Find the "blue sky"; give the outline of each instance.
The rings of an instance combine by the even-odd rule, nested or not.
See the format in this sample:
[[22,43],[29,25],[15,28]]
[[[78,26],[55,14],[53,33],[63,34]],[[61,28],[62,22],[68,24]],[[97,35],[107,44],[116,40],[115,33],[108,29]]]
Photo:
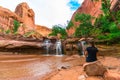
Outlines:
[[78,9],[78,7],[79,7],[81,3],[78,2],[78,0],[70,0],[68,4],[68,6],[69,6],[71,10],[76,11],[74,10]]
[[14,12],[15,8],[19,3],[23,2],[27,2],[31,9],[32,8],[34,10],[35,14],[35,23],[37,24],[46,26],[50,28],[54,25],[60,24],[63,25],[67,23],[67,20],[70,20],[73,13],[81,4],[84,0],[0,0],[0,6],[2,6],[9,9]]

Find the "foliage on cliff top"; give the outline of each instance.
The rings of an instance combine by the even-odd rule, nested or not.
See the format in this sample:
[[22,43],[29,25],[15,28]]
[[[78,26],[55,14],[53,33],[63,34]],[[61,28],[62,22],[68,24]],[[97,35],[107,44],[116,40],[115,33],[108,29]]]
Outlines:
[[69,20],[68,25],[66,28],[67,29],[69,29],[74,26],[74,24],[71,20],[70,22]]
[[76,28],[75,32],[75,36],[78,37],[83,36],[81,37],[86,37],[90,36],[90,32],[93,27],[92,23],[91,20],[92,22],[92,17],[90,15],[86,14],[76,14],[75,19],[75,21],[80,22],[79,26]]
[[59,34],[61,35],[61,39],[62,37],[63,39],[67,37],[67,33],[65,28],[62,28],[62,26],[56,25],[54,25],[52,29],[52,33],[49,34],[49,36],[57,36]]
[[120,22],[120,11],[118,10],[119,11],[114,11],[113,9],[113,12],[110,8],[111,4],[110,5],[110,0],[102,0],[102,4],[101,2],[102,7],[101,9],[103,12],[102,16],[101,14],[100,17],[96,18],[94,23],[90,22],[92,21],[92,17],[90,15],[86,14],[76,14],[75,19],[77,21],[80,23],[78,27],[76,28],[75,32],[75,36],[80,37],[90,37],[90,36],[100,40],[108,41],[108,43],[115,42],[115,43],[119,41],[117,40],[120,40],[120,28],[119,30]]

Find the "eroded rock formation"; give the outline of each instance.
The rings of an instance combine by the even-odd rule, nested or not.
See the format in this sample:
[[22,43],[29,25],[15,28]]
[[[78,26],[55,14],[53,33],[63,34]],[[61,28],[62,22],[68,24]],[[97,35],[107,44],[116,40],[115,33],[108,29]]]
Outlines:
[[4,8],[0,6],[0,29],[2,29],[6,30],[13,27],[13,21],[16,20],[22,23],[23,22],[22,18],[19,17],[19,16],[12,12],[8,9]]
[[41,35],[45,37],[46,36],[47,36],[51,33],[51,29],[48,28],[44,26],[36,25],[36,31],[41,34]]
[[78,8],[76,12],[73,14],[72,19],[73,21],[76,14],[77,13],[81,13],[90,14],[92,16],[98,17],[101,13],[102,15],[102,11],[100,10],[101,6],[101,0],[98,1],[86,0],[82,3],[82,6]]
[[15,13],[21,18],[22,18],[24,23],[27,30],[31,30],[35,29],[35,19],[34,21],[35,14],[33,10],[27,5],[28,4],[24,2],[19,4],[18,5],[15,10]]
[[42,43],[38,42],[31,42],[23,41],[9,40],[1,40],[0,42],[1,42],[0,44],[0,48],[12,49],[10,48],[14,49],[12,48],[21,48],[19,47],[24,48],[31,47],[38,48],[42,47]]
[[[39,34],[40,32],[43,36],[47,36],[48,35],[50,31],[48,30],[51,30],[46,28],[48,27],[39,27],[41,28],[37,27],[36,29],[36,26],[39,26],[35,24],[35,20],[34,17],[35,19],[35,14],[33,10],[33,9],[30,8],[27,3],[24,2],[19,4],[18,5],[15,10],[15,12],[13,12],[8,9],[4,8],[0,6],[0,30],[1,32],[9,30],[12,30],[13,28],[13,21],[16,20],[19,22],[20,22],[20,26],[18,30],[18,33],[22,35],[29,31],[38,31],[36,32],[40,31]],[[35,30],[38,29],[40,30]]]
[[[48,36],[48,35],[51,31],[50,29],[44,26],[40,26],[35,24],[35,14],[33,10],[29,7],[27,3],[23,2],[23,3],[18,4],[17,8],[16,6],[15,12],[13,12],[8,9],[4,8],[0,6],[0,38],[1,44],[0,44],[1,46],[0,47],[1,49],[4,48],[3,51],[6,47],[6,49],[11,48],[11,49],[16,48],[30,47],[33,48],[33,47],[35,48],[39,48],[41,47],[41,43],[37,42],[37,40],[42,41],[41,39],[43,39],[40,37],[46,36],[44,37]],[[16,37],[16,34],[15,36],[13,32],[14,24],[14,20],[18,20],[16,21],[20,22],[20,26],[17,32],[18,33]],[[31,33],[31,35],[27,37],[22,37],[25,36],[25,34],[28,34]],[[7,31],[10,30],[10,35],[7,35]],[[32,40],[32,42],[29,41]]]

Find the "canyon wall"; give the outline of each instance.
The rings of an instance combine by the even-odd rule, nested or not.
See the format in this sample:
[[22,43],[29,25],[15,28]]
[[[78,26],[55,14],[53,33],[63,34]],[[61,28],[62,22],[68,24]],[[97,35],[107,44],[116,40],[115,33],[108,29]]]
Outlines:
[[[22,35],[29,31],[34,30],[35,31],[39,31],[39,34],[40,32],[43,36],[45,34],[47,36],[49,31],[52,31],[46,28],[48,27],[43,27],[39,26],[39,29],[39,30],[35,30],[38,29],[38,28],[36,28],[37,25],[35,23],[35,14],[33,10],[33,9],[30,8],[27,3],[23,2],[23,3],[18,4],[16,8],[15,7],[15,12],[13,12],[8,9],[4,8],[0,6],[0,31],[3,32],[1,31],[6,31],[10,29],[11,30],[12,30],[14,25],[13,24],[14,20],[18,20],[16,21],[20,22],[20,27],[18,31],[18,33]],[[43,29],[45,30],[42,30]]]
[[[80,26],[79,25],[79,24],[80,23],[75,21],[75,15],[78,13],[82,14],[80,13],[90,14],[90,15],[95,17],[99,17],[100,14],[104,14],[103,13],[101,9],[102,5],[101,7],[101,0],[96,1],[88,0],[84,0],[84,1],[80,7],[76,10],[72,16],[71,20],[74,24],[75,25],[68,30],[67,31],[69,34],[69,36],[73,35],[75,31],[76,27]],[[118,0],[111,0],[111,10],[115,10],[118,9],[119,6],[116,6],[117,4],[120,5],[120,1]],[[94,23],[94,20],[93,21]]]
[[36,25],[36,31],[43,36],[45,37],[49,36],[47,35],[49,34],[53,31],[51,29],[44,26]]
[[75,15],[78,13],[82,14],[80,13],[90,14],[91,16],[98,17],[101,13],[102,15],[102,11],[100,10],[101,6],[101,0],[97,1],[88,0],[84,0],[84,1],[80,7],[74,12],[71,19],[74,24],[75,25],[68,30],[67,31],[69,34],[69,36],[73,35],[75,31],[76,27],[80,26],[79,25],[79,24],[80,23],[75,21]]
[[24,2],[19,4],[18,4],[17,8],[16,6],[15,13],[21,18],[22,18],[23,21],[25,25],[27,30],[34,30],[35,26],[35,21],[34,17],[35,19],[35,14],[33,10],[27,5],[28,4]]
[[13,27],[13,21],[16,20],[22,23],[23,23],[22,17],[21,19],[19,16],[12,12],[8,9],[4,8],[0,6],[0,29],[3,30],[8,30],[8,29]]

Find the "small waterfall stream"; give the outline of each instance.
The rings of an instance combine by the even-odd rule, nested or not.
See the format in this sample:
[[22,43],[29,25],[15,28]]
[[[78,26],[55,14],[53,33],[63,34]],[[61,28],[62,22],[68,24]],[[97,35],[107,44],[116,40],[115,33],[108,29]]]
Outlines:
[[44,45],[46,50],[46,55],[49,55],[51,42],[49,42],[51,41],[47,39],[44,41]]
[[[62,44],[60,40],[58,40],[54,43],[53,43],[48,39],[46,39],[43,44],[45,48],[45,52],[46,50],[45,54],[48,55],[53,54],[59,56],[57,55],[61,56],[62,54]],[[52,49],[54,46],[54,51]],[[53,52],[51,52],[52,50]],[[51,49],[51,47],[52,47],[52,48]]]
[[60,40],[56,41],[56,55],[62,55],[62,44]]

